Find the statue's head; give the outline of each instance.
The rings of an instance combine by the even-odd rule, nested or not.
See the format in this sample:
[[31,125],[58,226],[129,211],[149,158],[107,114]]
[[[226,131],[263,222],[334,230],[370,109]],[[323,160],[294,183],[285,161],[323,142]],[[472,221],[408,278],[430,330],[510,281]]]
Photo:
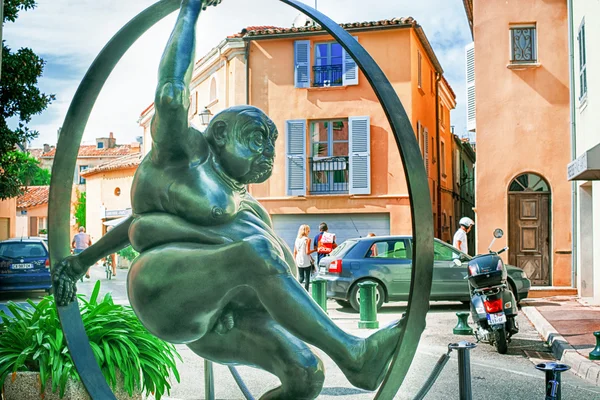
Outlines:
[[240,183],[260,183],[266,181],[271,176],[275,155],[275,143],[278,133],[274,123],[264,112],[254,106],[235,106],[218,113],[211,121],[206,132],[207,138],[215,151],[218,162],[228,175]]

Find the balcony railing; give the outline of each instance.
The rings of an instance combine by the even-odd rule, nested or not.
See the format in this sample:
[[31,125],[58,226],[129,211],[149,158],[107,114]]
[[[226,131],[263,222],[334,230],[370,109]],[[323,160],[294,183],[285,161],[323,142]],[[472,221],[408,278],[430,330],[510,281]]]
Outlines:
[[340,86],[343,84],[343,80],[342,65],[323,65],[319,66],[313,66],[313,87],[319,87]]
[[348,157],[315,157],[309,159],[310,183],[310,194],[339,194],[348,193],[349,185],[349,166]]

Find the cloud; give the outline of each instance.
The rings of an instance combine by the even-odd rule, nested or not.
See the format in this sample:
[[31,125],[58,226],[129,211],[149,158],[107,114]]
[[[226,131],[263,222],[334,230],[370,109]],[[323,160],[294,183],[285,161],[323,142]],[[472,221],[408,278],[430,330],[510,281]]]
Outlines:
[[[39,131],[41,136],[32,144],[39,147],[44,143],[55,143],[57,130],[62,124],[68,107],[78,85],[94,58],[113,35],[132,18],[157,0],[38,0],[38,7],[34,10],[21,13],[16,22],[4,25],[4,39],[11,48],[30,47],[48,62],[39,84],[42,91],[56,94],[57,100],[41,115],[33,118],[30,127]],[[459,134],[465,130],[464,47],[471,39],[462,5],[459,1],[437,0],[426,1],[402,0],[386,0],[367,2],[363,0],[318,0],[318,8],[335,21],[344,22],[375,20],[406,16],[413,16],[424,29],[445,71],[445,75],[457,94],[458,107],[452,114],[452,122]],[[139,114],[152,101],[159,60],[175,20],[175,13],[156,25],[134,44],[117,66],[106,83],[91,114],[84,136],[86,142],[113,132],[120,143],[131,142],[142,133],[137,121]],[[289,27],[297,15],[297,11],[276,0],[225,0],[218,7],[209,9],[199,20],[197,43],[197,56],[203,55],[227,36],[251,25],[272,25]],[[315,1],[305,0],[311,6]]]

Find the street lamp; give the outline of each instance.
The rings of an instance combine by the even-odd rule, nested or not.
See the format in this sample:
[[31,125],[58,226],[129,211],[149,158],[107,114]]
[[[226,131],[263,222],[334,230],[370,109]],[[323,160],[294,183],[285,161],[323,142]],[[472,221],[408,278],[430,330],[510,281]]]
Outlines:
[[206,107],[205,106],[204,110],[199,113],[199,115],[201,119],[201,123],[204,125],[208,125],[211,117],[213,115],[211,111]]

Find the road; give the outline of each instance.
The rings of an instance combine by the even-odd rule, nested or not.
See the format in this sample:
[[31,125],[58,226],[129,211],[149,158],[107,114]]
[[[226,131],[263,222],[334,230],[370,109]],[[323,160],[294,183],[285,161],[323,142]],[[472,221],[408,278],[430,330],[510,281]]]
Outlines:
[[[552,360],[552,355],[525,316],[521,314],[518,318],[521,330],[509,346],[508,354],[500,356],[490,344],[480,343],[471,351],[471,363],[473,398],[479,400],[544,399],[544,375],[533,367],[537,363]],[[419,390],[440,356],[446,352],[448,344],[462,340],[474,340],[473,337],[452,335],[452,329],[456,324],[455,312],[468,310],[463,304],[450,302],[433,302],[427,318],[427,325],[411,368],[396,399],[412,399]],[[181,377],[181,383],[173,382],[173,388],[168,399],[193,400],[204,399],[203,361],[181,344],[177,348],[184,360],[178,367]],[[319,399],[373,399],[374,393],[352,388],[335,364],[322,351],[317,350],[326,364],[326,382]],[[457,356],[453,351],[451,358],[426,398],[434,400],[448,400],[459,399]],[[92,279],[79,284],[79,293],[90,294],[97,279],[102,281],[102,293],[111,292],[116,303],[127,304],[125,275],[126,271],[119,269],[117,278],[107,282],[101,267],[94,267],[92,271]],[[567,371],[563,376],[562,400],[600,399],[600,388],[588,383]],[[239,372],[250,390],[256,397],[278,384],[278,380],[269,374],[251,367],[238,367]],[[331,318],[346,331],[361,336],[369,335],[373,331],[357,329],[359,315],[330,301],[328,305],[328,312]],[[217,399],[244,399],[226,367],[215,364],[215,389]],[[406,309],[406,303],[391,303],[384,306],[378,316],[381,326],[398,319]],[[8,300],[23,302],[28,298],[39,300],[43,294],[35,293],[0,294],[0,310]]]

